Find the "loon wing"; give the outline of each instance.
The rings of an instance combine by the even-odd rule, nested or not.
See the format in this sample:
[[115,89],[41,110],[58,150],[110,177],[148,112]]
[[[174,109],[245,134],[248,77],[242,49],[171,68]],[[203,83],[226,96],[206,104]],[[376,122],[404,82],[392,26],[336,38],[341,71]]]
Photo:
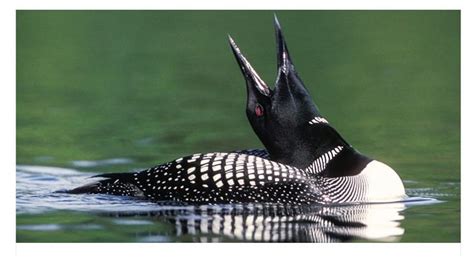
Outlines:
[[107,178],[93,184],[80,187],[68,192],[73,193],[98,193],[133,196],[143,196],[148,199],[160,201],[172,201],[192,203],[218,203],[251,202],[267,202],[296,204],[320,202],[321,194],[317,187],[304,171],[296,168],[267,160],[256,156],[236,153],[211,153],[207,154],[197,154],[185,157],[135,173],[116,173],[98,175]]

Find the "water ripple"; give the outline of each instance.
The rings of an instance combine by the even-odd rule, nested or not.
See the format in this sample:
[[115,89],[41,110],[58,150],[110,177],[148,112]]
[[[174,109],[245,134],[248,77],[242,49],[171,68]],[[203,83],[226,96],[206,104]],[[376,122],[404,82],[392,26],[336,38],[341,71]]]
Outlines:
[[114,165],[120,165],[133,163],[133,160],[128,158],[111,158],[113,159],[95,160],[76,160],[71,162],[74,167],[84,168],[88,168],[101,166]]

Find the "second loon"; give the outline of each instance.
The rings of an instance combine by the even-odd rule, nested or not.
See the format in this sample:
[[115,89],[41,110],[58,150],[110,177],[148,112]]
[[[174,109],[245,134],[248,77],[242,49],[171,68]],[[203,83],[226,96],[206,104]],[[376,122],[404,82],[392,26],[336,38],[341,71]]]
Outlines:
[[135,173],[118,173],[97,175],[105,179],[67,191],[71,193],[92,193],[134,196],[152,200],[191,203],[250,203],[309,204],[388,202],[403,200],[406,196],[403,183],[395,171],[385,164],[360,154],[348,143],[338,133],[319,112],[293,65],[277,19],[275,18],[277,45],[278,73],[275,89],[271,90],[259,76],[243,55],[233,40],[229,37],[233,52],[240,66],[247,83],[247,117],[255,132],[268,151],[269,159],[262,158],[257,155],[266,155],[266,151],[247,152],[194,154]]

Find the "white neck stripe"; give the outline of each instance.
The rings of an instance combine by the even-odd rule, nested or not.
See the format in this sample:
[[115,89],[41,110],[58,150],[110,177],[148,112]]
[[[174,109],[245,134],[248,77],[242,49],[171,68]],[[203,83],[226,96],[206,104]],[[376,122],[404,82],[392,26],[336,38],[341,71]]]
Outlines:
[[328,122],[325,118],[321,117],[317,117],[313,118],[310,122],[309,120],[309,124],[314,125],[312,124],[324,123],[328,123]]
[[313,174],[317,174],[321,172],[325,169],[327,165],[343,148],[343,146],[338,146],[328,151],[316,159],[306,170],[309,173]]

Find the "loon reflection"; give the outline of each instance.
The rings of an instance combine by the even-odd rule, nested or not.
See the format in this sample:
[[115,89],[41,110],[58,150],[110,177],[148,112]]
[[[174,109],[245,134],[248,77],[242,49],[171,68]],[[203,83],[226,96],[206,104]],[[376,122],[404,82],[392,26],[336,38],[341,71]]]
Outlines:
[[400,225],[400,221],[404,219],[402,211],[406,208],[405,203],[327,206],[318,205],[304,206],[262,205],[227,205],[223,206],[209,205],[185,208],[170,208],[160,211],[138,213],[109,213],[109,215],[126,216],[149,216],[159,219],[164,219],[174,225],[176,236],[191,236],[193,241],[204,242],[235,241],[276,242],[342,242],[359,240],[382,241],[398,241],[404,233],[404,229]]

